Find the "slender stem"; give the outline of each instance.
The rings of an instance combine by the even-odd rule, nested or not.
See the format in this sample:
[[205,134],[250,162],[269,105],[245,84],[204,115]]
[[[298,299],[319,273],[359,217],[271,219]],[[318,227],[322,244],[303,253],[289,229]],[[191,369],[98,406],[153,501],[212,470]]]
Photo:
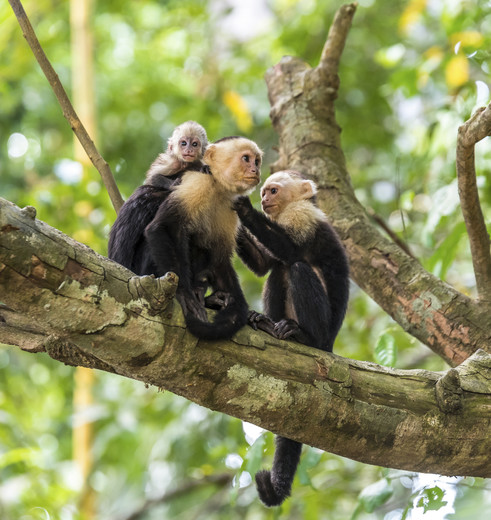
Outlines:
[[491,301],[491,258],[490,239],[486,226],[479,198],[476,179],[475,162],[475,144],[491,134],[491,104],[484,108],[480,109],[466,122],[459,128],[458,134],[456,160],[459,196],[463,215],[469,239],[474,271],[479,299],[485,301]]
[[22,30],[24,36],[53,90],[62,109],[64,117],[66,118],[94,166],[99,172],[109,195],[114,208],[118,212],[123,203],[123,199],[115,182],[114,177],[109,166],[99,153],[96,147],[76,113],[59,78],[45,54],[38,40],[20,0],[9,0],[10,4]]

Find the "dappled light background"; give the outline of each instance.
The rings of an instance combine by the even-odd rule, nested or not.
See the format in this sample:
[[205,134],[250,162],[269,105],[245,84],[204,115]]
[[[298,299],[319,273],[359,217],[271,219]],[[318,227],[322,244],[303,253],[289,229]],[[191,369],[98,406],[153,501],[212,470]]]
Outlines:
[[[87,484],[94,490],[97,518],[122,520],[151,500],[168,493],[167,500],[150,506],[142,518],[183,520],[274,519],[475,519],[491,508],[491,482],[480,479],[441,478],[373,467],[305,447],[291,497],[279,511],[267,510],[259,503],[251,475],[272,462],[274,436],[242,421],[209,411],[173,395],[108,373],[97,373],[93,405],[82,416],[72,413],[73,369],[51,360],[46,354],[23,354],[19,349],[0,345],[0,518],[7,520],[82,520],[78,506],[84,483],[71,458],[72,427],[87,420],[94,425],[94,468]],[[470,296],[476,295],[468,242],[457,193],[455,155],[457,128],[479,107],[490,102],[491,1],[398,0],[391,2],[360,0],[340,66],[341,85],[336,106],[347,163],[358,198],[391,228],[428,270]],[[94,44],[94,89],[97,119],[97,146],[112,169],[124,199],[143,181],[145,172],[177,124],[193,118],[205,126],[210,140],[239,133],[256,141],[265,151],[263,179],[269,174],[268,165],[276,159],[277,138],[271,127],[264,73],[285,55],[297,55],[313,66],[317,65],[332,17],[342,2],[325,0],[223,0],[137,1],[94,0],[91,27]],[[0,3],[0,195],[21,206],[35,205],[38,218],[106,255],[108,231],[116,216],[97,171],[74,160],[72,132],[22,35],[8,2]],[[338,355],[401,368],[447,369],[442,360],[402,330],[353,284],[348,315],[334,347]],[[25,7],[45,51],[70,95],[71,85],[69,2],[54,0],[24,0]],[[476,146],[476,168],[484,216],[491,214],[491,151],[488,139]],[[235,261],[247,298],[259,310],[262,282]],[[225,475],[217,482],[209,476]]]

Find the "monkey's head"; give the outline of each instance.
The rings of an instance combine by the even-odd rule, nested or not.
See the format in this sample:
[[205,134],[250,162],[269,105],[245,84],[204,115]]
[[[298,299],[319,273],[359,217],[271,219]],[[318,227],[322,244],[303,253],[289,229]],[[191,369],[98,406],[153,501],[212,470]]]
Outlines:
[[223,188],[229,192],[235,194],[242,195],[251,193],[260,181],[260,170],[263,152],[259,148],[256,143],[246,138],[233,136],[220,139],[208,147],[205,153],[204,162],[209,165],[212,175]]
[[206,132],[204,128],[195,121],[188,121],[176,127],[168,141],[168,151],[176,156],[180,160],[186,163],[191,163],[195,161],[201,160],[203,156],[208,143]]
[[307,200],[315,198],[317,191],[316,185],[313,181],[306,179],[298,172],[289,170],[277,172],[268,177],[261,189],[261,203],[264,213],[273,220],[276,220],[290,203],[302,200]]

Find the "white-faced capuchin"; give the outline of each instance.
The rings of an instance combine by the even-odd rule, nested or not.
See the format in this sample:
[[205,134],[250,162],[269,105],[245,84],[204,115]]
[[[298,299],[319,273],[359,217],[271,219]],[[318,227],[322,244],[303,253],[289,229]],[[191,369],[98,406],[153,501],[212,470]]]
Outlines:
[[[328,222],[324,213],[316,206],[315,199],[317,190],[315,184],[295,171],[282,171],[269,176],[261,190],[263,215],[253,208],[248,197],[240,197],[233,203],[243,226],[239,234],[237,251],[243,260],[257,275],[262,276],[271,271],[263,289],[264,316],[254,312],[251,316],[251,325],[263,329],[281,339],[291,338],[312,347],[330,352],[345,315],[349,296],[349,268],[345,250],[336,233]],[[259,495],[263,503],[269,507],[279,505],[291,494],[291,488],[301,452],[302,444],[277,435],[275,453],[272,470],[257,472],[256,481]]]
[[194,121],[190,120],[176,127],[168,140],[168,144],[166,152],[159,154],[147,172],[145,184],[158,185],[164,183],[164,186],[169,185],[169,181],[173,181],[186,170],[199,170],[202,165],[202,159],[208,143],[206,131],[201,125]]
[[[208,167],[208,175],[202,171],[188,171],[183,175],[179,184],[173,186],[170,195],[160,205],[154,217],[145,229],[145,240],[148,245],[147,254],[151,260],[157,277],[171,271],[178,275],[179,281],[176,297],[182,306],[188,329],[197,337],[210,340],[228,338],[247,323],[248,307],[231,262],[231,258],[236,246],[236,236],[239,222],[236,212],[232,209],[233,200],[238,196],[251,193],[260,180],[260,171],[262,152],[254,142],[241,137],[227,137],[209,145],[203,158]],[[212,323],[208,322],[205,307],[204,295],[208,288],[222,301]]]
[[151,258],[147,242],[144,235],[145,228],[151,222],[162,202],[166,200],[173,185],[179,182],[183,174],[189,170],[200,170],[203,166],[202,159],[208,143],[205,129],[195,121],[188,121],[176,127],[168,141],[167,151],[159,155],[150,167],[146,175],[145,184],[137,188],[133,194],[124,203],[110,232],[108,248],[108,257],[116,261],[139,275],[156,274],[156,266]]

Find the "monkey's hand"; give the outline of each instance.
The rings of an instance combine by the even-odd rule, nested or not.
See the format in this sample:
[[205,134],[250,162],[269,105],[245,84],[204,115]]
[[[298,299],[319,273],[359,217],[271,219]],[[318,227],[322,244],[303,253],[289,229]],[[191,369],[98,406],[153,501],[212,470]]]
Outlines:
[[248,324],[255,330],[262,330],[273,336],[276,336],[275,331],[274,333],[275,322],[263,314],[257,312],[251,309],[248,314]]
[[238,213],[239,217],[246,215],[253,211],[253,207],[249,197],[245,196],[241,196],[236,198],[233,202],[233,209]]
[[289,319],[284,319],[277,322],[274,326],[274,335],[279,339],[285,340],[302,332],[298,324],[295,320]]
[[216,291],[205,298],[205,306],[212,309],[217,310],[221,310],[223,309],[235,301],[231,294],[227,292],[221,291]]
[[179,294],[179,292],[176,296],[178,300],[181,305],[184,315],[192,314],[201,321],[206,322],[208,321],[206,310],[204,306],[197,299],[194,294]]

